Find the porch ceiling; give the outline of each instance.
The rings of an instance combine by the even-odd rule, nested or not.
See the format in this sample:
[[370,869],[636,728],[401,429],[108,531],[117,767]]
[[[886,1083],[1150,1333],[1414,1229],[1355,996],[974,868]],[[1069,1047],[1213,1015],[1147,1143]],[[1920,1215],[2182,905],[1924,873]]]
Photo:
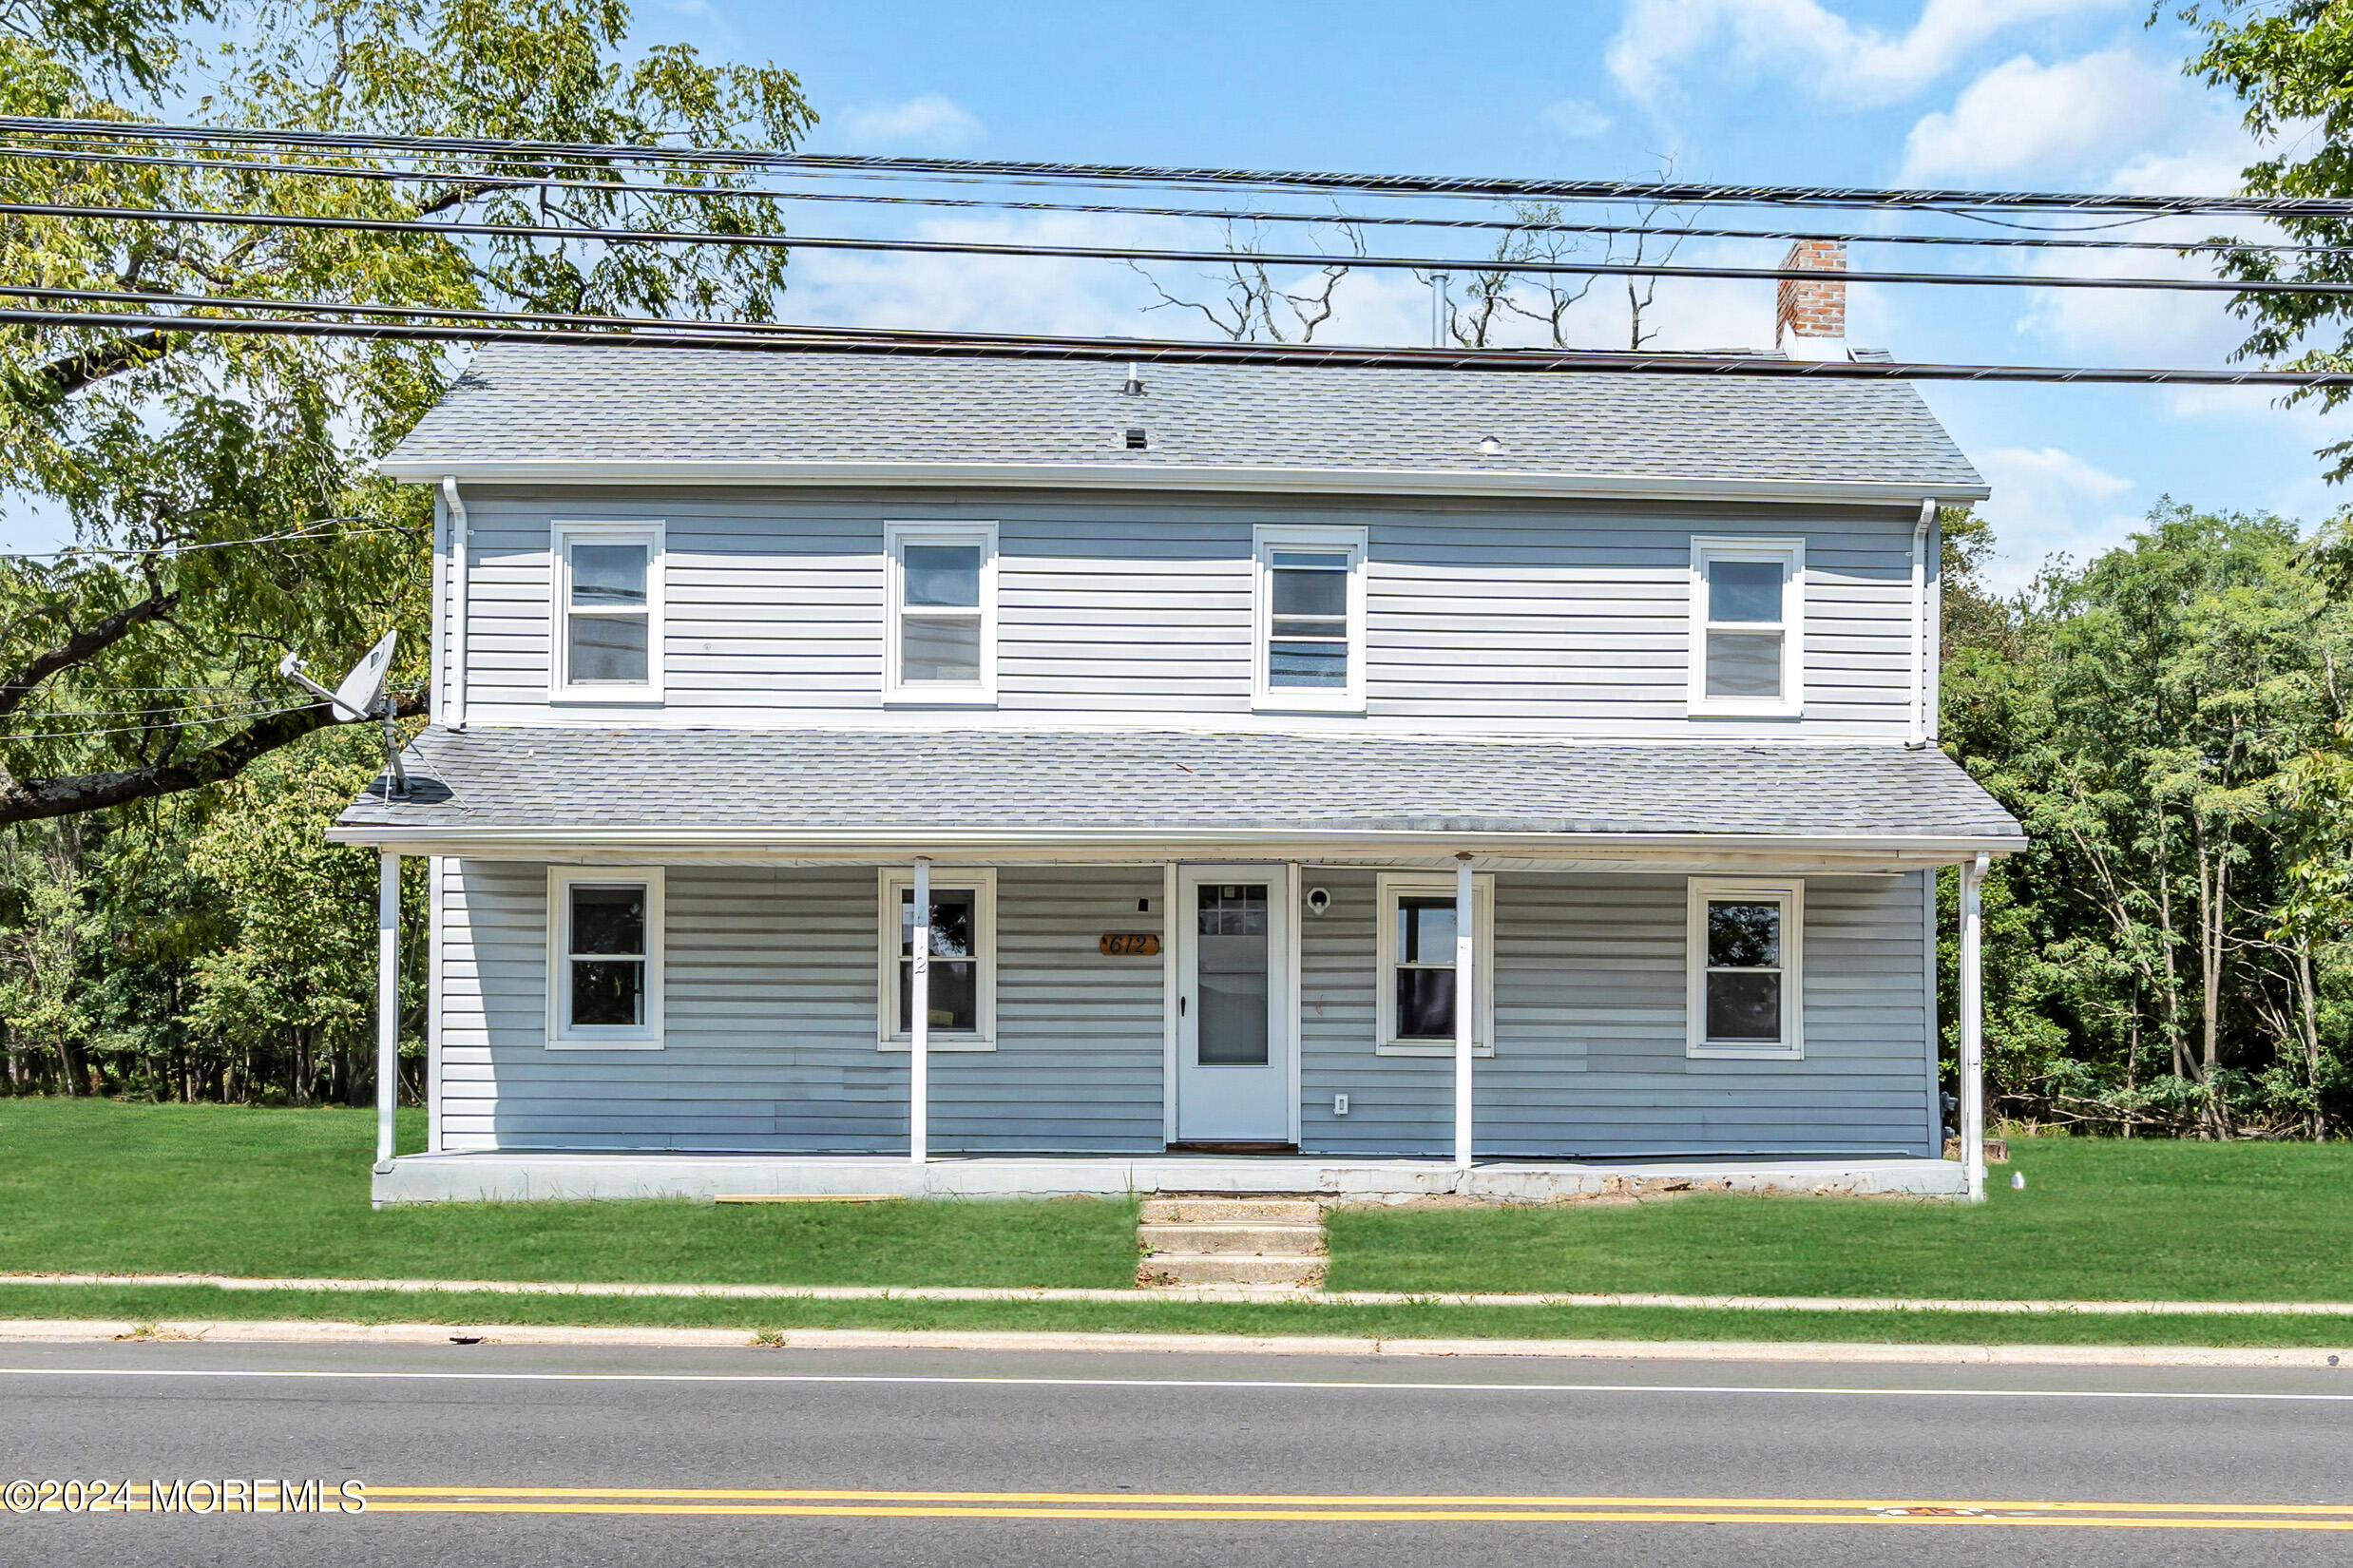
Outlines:
[[1160,731],[880,731],[527,728],[425,731],[408,751],[411,798],[387,801],[381,781],[342,813],[333,838],[437,853],[565,848],[801,858],[1014,849],[1098,856],[1114,853],[1396,859],[1460,850],[1529,860],[1815,853],[1906,864],[2023,848],[2021,827],[1942,752],[1888,744],[1782,745],[1390,737]]

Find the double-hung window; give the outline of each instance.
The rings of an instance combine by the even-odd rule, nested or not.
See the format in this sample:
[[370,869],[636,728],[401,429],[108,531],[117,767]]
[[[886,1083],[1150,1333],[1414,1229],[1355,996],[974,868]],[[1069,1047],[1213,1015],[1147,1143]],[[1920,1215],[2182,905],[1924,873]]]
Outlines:
[[1365,707],[1367,530],[1362,528],[1263,525],[1255,529],[1253,707],[1261,710],[1363,712]]
[[1692,646],[1689,700],[1692,714],[1794,717],[1801,713],[1803,693],[1804,565],[1802,540],[1693,539],[1692,545]]
[[996,600],[998,529],[995,524],[904,523],[886,524],[889,615],[885,699],[916,704],[995,702],[997,690]]
[[1798,882],[1693,881],[1690,884],[1687,940],[1689,974],[1687,1055],[1693,1057],[1797,1060],[1803,1056],[1800,1004],[1803,884]]
[[649,1049],[661,1045],[663,890],[661,869],[551,868],[548,885],[548,1045],[578,1048]]
[[[1458,926],[1455,877],[1449,873],[1383,872],[1378,878],[1379,932],[1376,946],[1379,980],[1377,1052],[1395,1055],[1448,1055],[1455,1049]],[[1474,877],[1473,901],[1477,1012],[1472,1024],[1474,1054],[1493,1054],[1493,877],[1482,872]]]
[[660,701],[662,689],[662,622],[663,526],[658,523],[558,523],[552,528],[551,696],[559,699],[632,702]]
[[[995,1031],[995,874],[993,870],[936,869],[930,879],[928,1048],[935,1050],[993,1050]],[[883,1049],[905,1050],[911,1040],[913,941],[918,925],[911,870],[890,869],[880,875],[881,963],[877,984],[882,1003],[878,1040]]]

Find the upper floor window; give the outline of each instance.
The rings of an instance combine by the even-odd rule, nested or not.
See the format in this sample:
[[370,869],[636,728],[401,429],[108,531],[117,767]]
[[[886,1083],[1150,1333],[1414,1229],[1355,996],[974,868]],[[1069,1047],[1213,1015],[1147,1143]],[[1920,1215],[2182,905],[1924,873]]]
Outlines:
[[1799,1005],[1803,885],[1797,882],[1693,881],[1688,890],[1688,1056],[1747,1059],[1796,1059],[1803,1056]]
[[1692,713],[1794,717],[1801,711],[1803,674],[1803,541],[1693,538],[1692,545],[1692,648],[1689,703]]
[[548,1044],[581,1047],[654,1048],[662,1043],[662,870],[551,868],[548,886]]
[[997,526],[993,524],[892,523],[886,525],[889,587],[886,699],[924,703],[994,702],[997,689],[996,616]]
[[663,527],[659,524],[556,523],[551,532],[554,601],[551,629],[551,696],[561,698],[612,701],[660,700],[661,691]]
[[1360,527],[1269,526],[1255,529],[1255,628],[1253,706],[1262,710],[1363,712],[1365,705],[1365,564],[1368,532]]

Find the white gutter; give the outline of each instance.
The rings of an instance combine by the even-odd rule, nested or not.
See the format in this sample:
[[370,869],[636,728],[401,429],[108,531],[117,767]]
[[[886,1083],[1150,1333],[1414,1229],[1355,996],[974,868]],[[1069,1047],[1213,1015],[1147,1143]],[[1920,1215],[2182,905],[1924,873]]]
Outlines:
[[1657,475],[1585,474],[1502,469],[1460,470],[1328,468],[1171,464],[1148,461],[1107,464],[666,459],[555,461],[405,462],[387,459],[379,471],[399,481],[483,484],[856,485],[1130,489],[1194,489],[1323,493],[1519,495],[1539,498],[1655,499],[1808,502],[1836,504],[1911,504],[1926,493],[1941,503],[1977,501],[1991,493],[1981,485],[1921,486],[1876,481],[1813,481]]
[[442,493],[451,519],[451,556],[450,573],[451,588],[448,702],[444,717],[447,728],[464,730],[466,723],[466,704],[469,670],[467,654],[468,641],[469,569],[469,520],[459,492],[457,476],[451,472],[441,475]]
[[1923,499],[1912,537],[1909,673],[1909,717],[1906,746],[1911,749],[1923,749],[1926,743],[1927,666],[1926,591],[1926,544],[1928,533],[1938,515],[1939,501],[1933,496]]

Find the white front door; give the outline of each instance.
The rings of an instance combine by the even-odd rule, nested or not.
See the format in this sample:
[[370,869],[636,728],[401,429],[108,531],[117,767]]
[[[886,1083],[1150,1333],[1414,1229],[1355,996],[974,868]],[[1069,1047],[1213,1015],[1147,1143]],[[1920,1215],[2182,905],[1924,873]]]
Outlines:
[[1176,940],[1176,1140],[1182,1142],[1289,1142],[1291,1138],[1291,1069],[1294,1029],[1290,1008],[1290,912],[1286,869],[1280,866],[1182,867],[1177,875],[1177,902],[1169,921]]

